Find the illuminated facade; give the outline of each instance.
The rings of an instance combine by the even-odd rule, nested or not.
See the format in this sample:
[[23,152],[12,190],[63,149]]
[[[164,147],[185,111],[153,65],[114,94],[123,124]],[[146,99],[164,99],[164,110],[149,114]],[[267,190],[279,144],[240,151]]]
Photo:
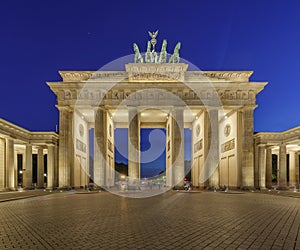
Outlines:
[[[113,187],[118,176],[114,169],[115,161],[115,145],[114,128],[128,128],[128,176],[132,185],[139,183],[140,175],[140,128],[162,128],[166,130],[166,187],[183,186],[183,180],[188,171],[184,167],[184,128],[189,128],[192,132],[192,149],[191,180],[194,186],[201,188],[217,188],[225,186],[232,188],[271,188],[274,171],[271,164],[277,159],[277,175],[278,187],[283,189],[299,185],[299,143],[300,129],[296,128],[280,133],[261,133],[253,134],[253,110],[257,107],[256,96],[265,86],[267,82],[252,82],[248,80],[253,72],[249,71],[187,71],[188,65],[183,63],[127,63],[124,71],[59,71],[63,81],[47,83],[57,97],[57,107],[60,113],[59,135],[51,132],[31,132],[4,120],[0,120],[0,190],[15,190],[21,177],[23,188],[32,188],[33,155],[37,155],[37,181],[36,186],[50,189],[58,187],[83,187],[89,184],[89,179],[92,175],[95,184],[104,187]],[[94,132],[94,151],[93,174],[89,170],[90,160],[89,135],[91,128]],[[45,175],[48,182],[44,185]],[[289,161],[287,169],[287,153]],[[44,171],[46,161],[47,171]]]
[[85,183],[79,173],[81,168],[88,175],[87,169],[88,161],[89,129],[94,128],[95,149],[94,154],[94,181],[97,185],[109,187],[114,185],[114,128],[128,128],[128,174],[133,183],[140,178],[140,128],[166,128],[166,186],[181,186],[186,173],[184,168],[183,129],[188,128],[192,130],[192,168],[191,173],[193,185],[200,187],[213,187],[217,188],[224,185],[236,188],[251,188],[255,187],[253,128],[253,111],[256,107],[256,96],[265,86],[266,82],[250,82],[249,78],[253,72],[247,71],[187,71],[188,65],[181,63],[163,63],[159,64],[151,63],[134,63],[126,65],[126,71],[61,71],[62,82],[47,82],[51,89],[57,95],[57,107],[60,113],[59,174],[59,186],[81,186]]

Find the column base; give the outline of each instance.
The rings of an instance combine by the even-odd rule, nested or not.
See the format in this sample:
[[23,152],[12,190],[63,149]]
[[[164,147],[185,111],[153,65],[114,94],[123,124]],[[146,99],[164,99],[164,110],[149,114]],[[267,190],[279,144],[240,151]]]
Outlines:
[[255,187],[253,186],[245,186],[241,187],[241,190],[250,191],[256,190],[255,189]]
[[6,192],[12,191],[16,191],[19,189],[15,188],[5,188],[3,189],[0,190]]
[[61,186],[63,187],[58,187],[57,190],[62,190],[67,191],[72,190],[72,187],[70,186]]
[[213,191],[218,190],[221,188],[218,186],[209,186],[205,188],[207,189],[205,190]]
[[276,189],[279,190],[289,190],[289,187],[285,186],[280,186]]
[[173,190],[184,190],[184,186],[182,185],[175,185],[177,186],[173,186]]

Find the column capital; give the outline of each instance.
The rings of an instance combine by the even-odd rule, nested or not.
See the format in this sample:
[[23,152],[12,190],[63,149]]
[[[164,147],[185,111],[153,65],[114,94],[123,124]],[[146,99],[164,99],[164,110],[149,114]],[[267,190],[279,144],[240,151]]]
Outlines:
[[253,110],[259,106],[257,105],[251,105],[247,106],[244,106],[239,109],[239,111],[243,112],[251,110],[249,111],[255,111]]
[[93,110],[96,111],[100,110],[105,111],[107,111],[106,107],[104,105],[100,105],[98,106],[93,106]]
[[140,109],[140,108],[134,105],[127,105],[126,108],[127,106],[127,111],[130,112],[131,111],[132,112],[133,111],[137,113],[135,114],[139,114],[141,110]]
[[295,154],[300,151],[288,149],[287,152],[288,153],[295,153]]
[[5,138],[6,140],[6,142],[10,142],[14,143],[14,139],[10,137]]
[[222,108],[222,106],[205,106],[205,110],[206,112],[215,111],[220,111]]
[[185,106],[181,105],[177,105],[179,106],[172,106],[172,109],[171,107],[170,112],[172,112],[176,110],[184,110],[185,108]]
[[59,111],[61,112],[62,111],[66,111],[73,112],[74,110],[74,108],[70,106],[57,106],[59,105],[56,106]]

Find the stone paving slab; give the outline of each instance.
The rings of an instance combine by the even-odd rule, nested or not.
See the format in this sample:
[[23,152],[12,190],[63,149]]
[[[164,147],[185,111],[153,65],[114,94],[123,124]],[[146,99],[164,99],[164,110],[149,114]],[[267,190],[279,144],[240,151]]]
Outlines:
[[300,198],[300,191],[295,191],[289,190],[283,191],[285,190],[277,190],[269,189],[271,190],[258,191],[260,190],[253,191],[256,193],[266,194],[278,196],[283,196],[296,198]]
[[237,195],[218,192],[200,192],[189,195],[182,192],[170,191],[161,195],[140,199],[122,197],[105,192],[80,194],[73,192],[64,192],[8,202],[0,203],[0,249],[300,249],[300,199],[257,193],[246,192]]

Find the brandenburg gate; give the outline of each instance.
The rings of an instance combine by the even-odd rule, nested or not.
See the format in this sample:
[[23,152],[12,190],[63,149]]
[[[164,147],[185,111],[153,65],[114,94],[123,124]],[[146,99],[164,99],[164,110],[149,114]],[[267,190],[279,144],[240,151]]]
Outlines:
[[[254,151],[253,128],[253,111],[257,107],[256,96],[265,86],[267,82],[254,82],[248,81],[253,71],[211,71],[189,70],[189,64],[181,62],[179,56],[180,42],[176,46],[172,55],[166,53],[167,43],[164,39],[160,53],[155,52],[155,33],[148,43],[147,52],[142,55],[139,51],[138,45],[134,44],[135,55],[133,62],[125,64],[125,71],[59,71],[62,81],[47,83],[57,97],[57,106],[60,115],[59,130],[59,151],[58,155],[59,187],[78,187],[86,185],[90,176],[93,175],[95,184],[104,187],[112,187],[115,183],[115,147],[114,128],[128,128],[128,176],[132,185],[140,180],[140,128],[164,128],[166,132],[166,185],[170,187],[183,185],[183,180],[186,174],[184,166],[184,128],[192,129],[192,160],[191,175],[193,185],[201,188],[210,187],[216,188],[225,185],[237,188],[254,188]],[[94,132],[94,172],[89,174],[89,132],[92,128]]]

